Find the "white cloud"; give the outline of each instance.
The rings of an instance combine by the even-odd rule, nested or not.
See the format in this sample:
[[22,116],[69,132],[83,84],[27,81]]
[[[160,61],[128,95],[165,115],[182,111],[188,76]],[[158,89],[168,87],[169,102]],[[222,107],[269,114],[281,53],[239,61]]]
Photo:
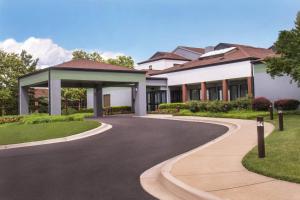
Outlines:
[[[72,50],[67,50],[55,43],[51,39],[45,38],[39,38],[31,37],[22,42],[18,42],[14,39],[10,38],[0,42],[0,49],[5,50],[3,51],[10,52],[19,53],[23,50],[26,50],[30,54],[34,56],[34,58],[39,58],[38,66],[41,68],[49,67],[69,60],[72,58]],[[125,54],[106,51],[103,52],[99,50],[92,50],[99,52],[105,59],[109,58],[113,58],[119,55],[123,55]]]

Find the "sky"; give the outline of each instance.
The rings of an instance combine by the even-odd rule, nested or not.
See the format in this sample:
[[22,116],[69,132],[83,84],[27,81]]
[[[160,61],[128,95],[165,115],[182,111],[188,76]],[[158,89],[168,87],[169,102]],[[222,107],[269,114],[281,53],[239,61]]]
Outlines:
[[269,47],[276,41],[279,31],[293,28],[297,12],[300,8],[300,0],[294,0],[160,0],[26,0],[0,0],[0,49],[12,52],[19,52],[22,48],[40,59],[39,66],[47,66],[59,63],[70,59],[72,51],[76,49],[82,49],[88,51],[96,51],[102,53],[104,57],[114,57],[118,55],[131,55],[136,62],[145,60],[157,51],[172,51],[178,45],[201,47],[215,45],[222,42],[245,44],[261,47]]

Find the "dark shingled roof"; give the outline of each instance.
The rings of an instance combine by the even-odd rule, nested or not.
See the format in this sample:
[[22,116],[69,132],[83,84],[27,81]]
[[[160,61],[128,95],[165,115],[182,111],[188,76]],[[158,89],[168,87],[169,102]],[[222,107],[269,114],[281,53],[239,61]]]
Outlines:
[[101,62],[92,61],[88,60],[73,60],[66,62],[56,65],[50,68],[63,69],[73,69],[90,70],[109,71],[128,72],[139,72],[143,73],[139,70],[131,69],[123,66],[119,66],[105,63]]
[[150,74],[153,75],[168,73],[196,68],[198,68],[216,65],[228,63],[236,62],[244,60],[259,60],[264,59],[267,57],[275,56],[275,53],[270,49],[260,48],[249,46],[243,45],[239,45],[235,44],[234,47],[237,47],[236,48],[228,52],[222,54],[206,57],[200,57],[199,59],[190,61],[180,65],[177,65],[173,67],[165,69],[155,73]]
[[175,60],[190,61],[190,59],[188,59],[179,55],[175,54],[176,53],[164,52],[157,52],[152,56],[148,59],[148,60],[140,62],[137,64],[141,64],[150,62],[160,60],[162,59]]
[[201,54],[205,53],[205,49],[203,48],[192,47],[184,46],[177,46],[179,47],[190,50],[191,51]]

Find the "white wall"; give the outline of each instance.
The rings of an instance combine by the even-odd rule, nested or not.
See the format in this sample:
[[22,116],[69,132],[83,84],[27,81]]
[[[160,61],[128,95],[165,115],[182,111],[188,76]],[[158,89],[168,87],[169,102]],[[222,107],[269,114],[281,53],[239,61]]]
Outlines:
[[273,80],[270,75],[266,73],[264,64],[260,64],[258,65],[254,65],[254,92],[256,97],[262,96],[267,98],[271,100],[272,101],[285,98],[289,98],[296,99],[300,100],[300,89],[296,83],[294,82],[290,83],[291,78],[287,76],[277,77],[276,76]]
[[251,76],[251,65],[250,61],[242,61],[244,62],[233,63],[213,66],[200,68],[181,71],[153,76],[154,77],[164,77],[168,78],[168,86],[177,85],[196,83],[221,80],[227,79],[231,79]]
[[155,70],[161,70],[175,66],[173,65],[176,64],[182,64],[188,61],[173,60],[169,60],[164,59],[160,60],[155,61],[142,64],[139,65],[134,68],[139,70],[144,69],[149,69],[149,66],[152,65],[152,69]]
[[110,94],[111,106],[130,106],[132,105],[131,92],[131,88],[129,87],[106,87],[108,88],[103,88],[103,95],[108,94]]

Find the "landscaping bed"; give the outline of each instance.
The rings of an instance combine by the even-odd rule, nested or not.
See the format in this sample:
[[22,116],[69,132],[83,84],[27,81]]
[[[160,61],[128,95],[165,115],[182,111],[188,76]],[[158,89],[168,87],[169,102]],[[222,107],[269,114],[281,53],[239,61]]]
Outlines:
[[300,122],[300,114],[284,114],[284,131],[278,131],[278,121],[275,117],[274,122],[276,129],[271,135],[266,138],[265,143],[266,153],[266,157],[262,159],[258,158],[257,147],[254,147],[244,158],[242,163],[248,170],[274,178],[293,182],[300,183]]
[[37,114],[22,116],[12,116],[0,117],[0,145],[21,143],[35,141],[64,137],[80,133],[97,127],[101,124],[96,121],[88,121],[84,120],[85,117],[89,117],[93,115],[89,113],[77,113],[79,114],[68,115],[54,116],[50,116],[47,114]]

